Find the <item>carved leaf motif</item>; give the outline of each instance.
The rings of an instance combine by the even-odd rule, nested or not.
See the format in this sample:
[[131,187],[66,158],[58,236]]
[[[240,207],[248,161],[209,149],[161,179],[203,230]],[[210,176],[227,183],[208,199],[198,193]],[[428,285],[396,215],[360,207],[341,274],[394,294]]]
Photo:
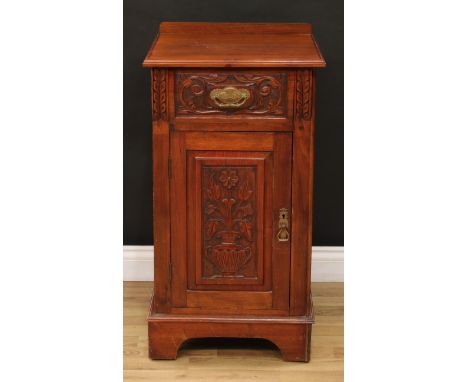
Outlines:
[[225,208],[220,211],[225,219],[224,223],[227,229],[231,229],[232,227],[232,206],[234,205],[235,201],[234,199],[230,198],[226,198],[222,199],[222,204],[223,204]]
[[216,211],[216,206],[213,204],[208,204],[208,205],[205,210],[208,215],[210,215],[214,212]]
[[311,117],[311,108],[312,100],[311,89],[312,85],[311,72],[310,70],[297,71],[296,90],[296,117],[299,119],[309,120]]
[[192,79],[190,78],[186,79],[182,81],[182,86],[185,87],[191,86],[193,83]]
[[239,225],[240,232],[244,234],[247,239],[247,240],[252,241],[252,224],[246,221],[241,221]]
[[[230,72],[210,73],[200,72],[198,73],[178,71],[176,75],[177,92],[176,99],[176,113],[184,115],[191,114],[236,114],[265,115],[285,116],[287,111],[287,87],[288,77],[286,72],[249,74],[242,74],[231,71]],[[214,103],[210,99],[209,95],[212,90],[229,86],[247,90],[251,95],[251,99],[238,109],[221,109]]]
[[216,234],[218,225],[218,221],[216,220],[209,220],[207,226],[207,237],[210,239]]
[[251,167],[229,167],[225,166],[215,167],[210,166],[204,168],[202,181],[203,193],[203,227],[204,232],[203,239],[204,256],[203,277],[251,277],[256,270],[250,261],[256,247],[254,230],[255,220],[255,200],[252,196],[256,193],[250,184],[255,183],[255,170]]
[[222,200],[222,202],[226,208],[226,209],[230,209],[235,202],[235,199],[230,198],[228,199],[226,198]]
[[249,216],[253,214],[254,212],[254,211],[251,204],[250,203],[244,206],[238,207],[236,213],[236,217],[240,217],[244,218]]
[[207,190],[207,195],[210,200],[215,201],[219,200],[219,199],[221,196],[221,191],[220,186],[215,183],[212,177],[210,180],[209,186]]
[[248,180],[240,185],[237,192],[237,196],[239,200],[244,201],[248,200],[254,192],[249,188]]
[[152,69],[152,108],[153,120],[157,120],[161,119],[166,120],[167,118],[167,108],[166,85],[166,75],[167,71],[163,69]]

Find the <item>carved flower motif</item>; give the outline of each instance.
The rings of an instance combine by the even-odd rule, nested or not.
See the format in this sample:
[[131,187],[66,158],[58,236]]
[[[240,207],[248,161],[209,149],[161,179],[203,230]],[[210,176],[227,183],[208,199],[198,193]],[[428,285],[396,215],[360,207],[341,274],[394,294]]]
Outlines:
[[266,96],[270,94],[271,90],[272,89],[268,86],[264,86],[260,89],[260,93],[262,96]]
[[229,189],[230,189],[236,185],[239,179],[239,178],[236,171],[234,170],[222,170],[220,175],[219,180],[223,185],[225,187]]

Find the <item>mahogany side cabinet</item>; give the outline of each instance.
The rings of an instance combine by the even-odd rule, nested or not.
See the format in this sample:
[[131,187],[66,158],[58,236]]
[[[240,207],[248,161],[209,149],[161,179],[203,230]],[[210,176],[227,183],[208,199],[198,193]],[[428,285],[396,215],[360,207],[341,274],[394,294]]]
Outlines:
[[315,69],[326,65],[308,24],[197,23],[164,22],[142,65],[151,69],[153,162],[154,290],[148,317],[149,355],[152,359],[175,359],[180,346],[188,339],[210,337],[264,338],[275,344],[286,361],[309,361],[313,310],[310,288],[311,277],[313,152],[314,131]]

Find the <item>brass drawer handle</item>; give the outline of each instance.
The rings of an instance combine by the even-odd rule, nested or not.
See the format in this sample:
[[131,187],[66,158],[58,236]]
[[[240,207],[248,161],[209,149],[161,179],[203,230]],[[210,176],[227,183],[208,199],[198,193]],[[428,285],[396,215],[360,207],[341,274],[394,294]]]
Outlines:
[[220,89],[213,89],[210,93],[210,97],[214,102],[218,106],[222,108],[237,108],[242,106],[250,97],[250,92],[246,89],[240,89],[233,87],[227,87]]
[[279,221],[279,230],[277,236],[278,241],[281,242],[285,242],[289,241],[289,231],[288,233],[289,226],[288,213],[288,209],[284,208],[282,208],[281,210],[280,208]]

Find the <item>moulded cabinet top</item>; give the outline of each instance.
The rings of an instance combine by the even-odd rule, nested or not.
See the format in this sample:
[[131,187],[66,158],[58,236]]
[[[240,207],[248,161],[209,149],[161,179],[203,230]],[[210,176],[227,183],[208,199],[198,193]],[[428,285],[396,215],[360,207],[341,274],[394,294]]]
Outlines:
[[148,67],[324,67],[326,63],[312,34],[311,24],[281,24],[243,23],[209,23],[187,22],[162,22],[160,26],[159,34],[154,41],[144,61],[143,66]]

